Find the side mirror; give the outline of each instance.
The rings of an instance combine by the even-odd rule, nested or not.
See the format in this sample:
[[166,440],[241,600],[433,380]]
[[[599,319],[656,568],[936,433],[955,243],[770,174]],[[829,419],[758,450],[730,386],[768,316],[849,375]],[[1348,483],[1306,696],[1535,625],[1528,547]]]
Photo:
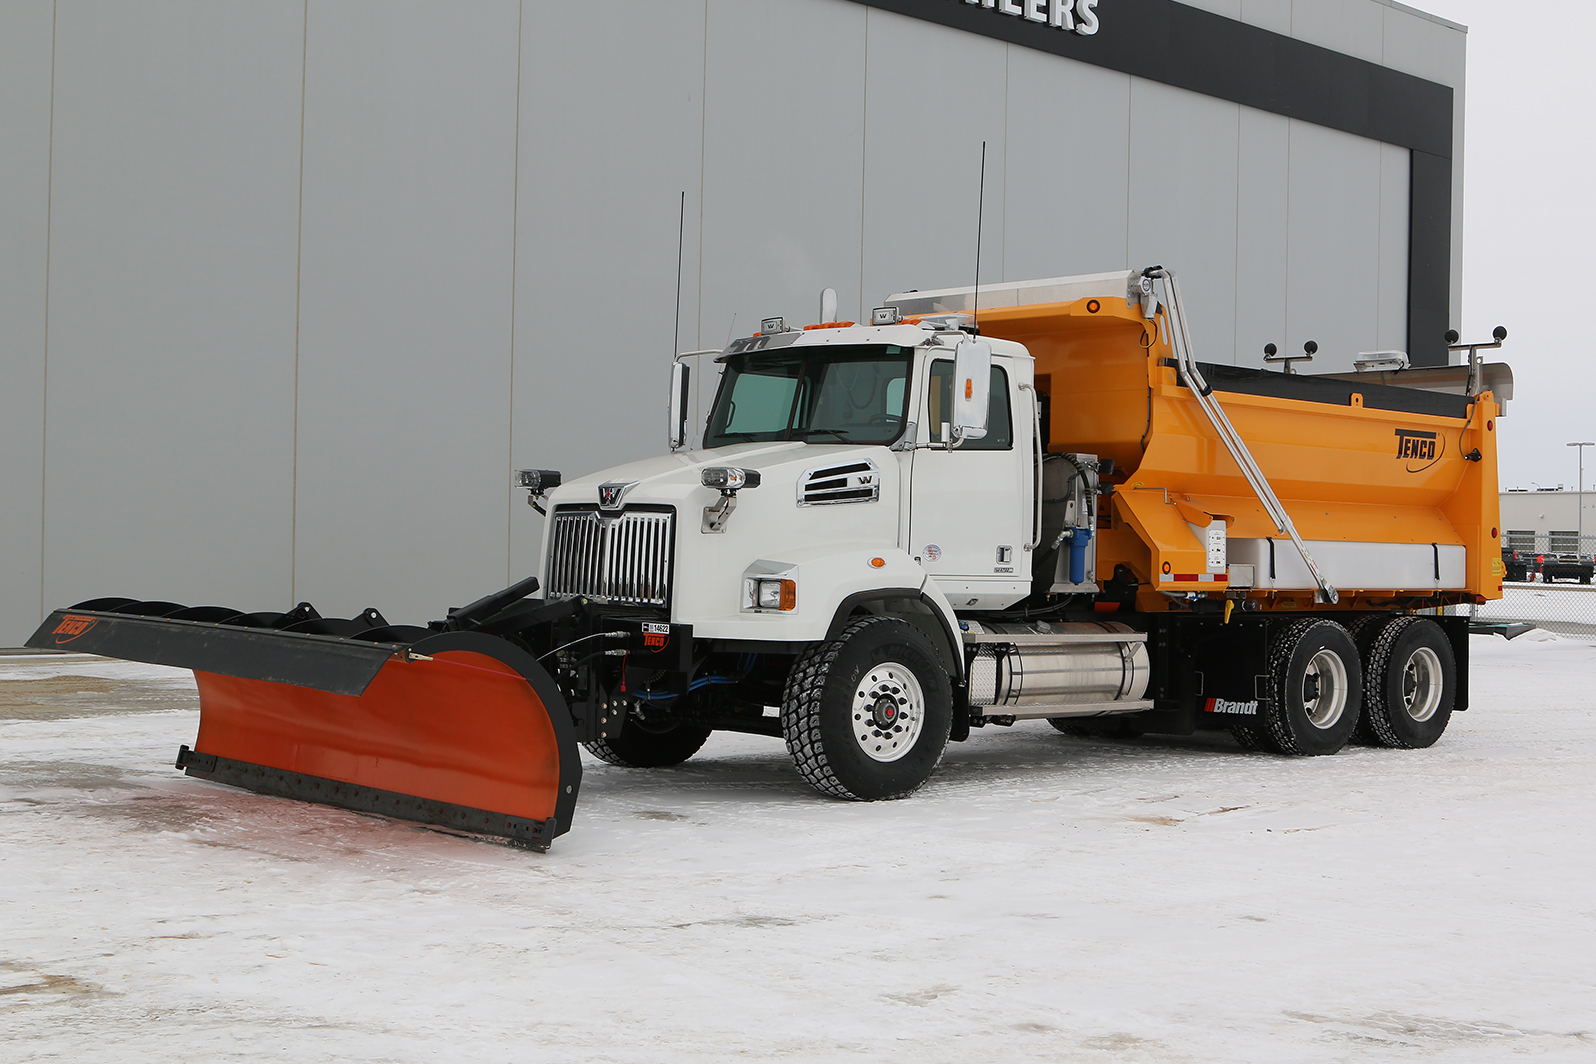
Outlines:
[[991,362],[992,354],[989,342],[977,339],[965,339],[959,343],[955,355],[951,433],[954,441],[983,438],[987,434],[990,400]]
[[687,444],[687,427],[688,405],[690,393],[690,369],[688,365],[679,361],[673,363],[672,367],[669,397],[668,442],[670,451],[679,450]]

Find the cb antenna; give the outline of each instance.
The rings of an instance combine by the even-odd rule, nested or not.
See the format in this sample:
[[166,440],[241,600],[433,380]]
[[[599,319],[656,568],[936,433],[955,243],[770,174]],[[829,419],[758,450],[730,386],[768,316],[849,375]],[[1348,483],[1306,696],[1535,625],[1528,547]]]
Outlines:
[[679,214],[678,255],[678,266],[676,280],[675,320],[673,335],[672,356],[674,361],[680,349],[679,329],[680,325],[683,255],[685,228],[685,189],[681,194]]
[[975,284],[972,309],[972,319],[976,335],[979,335],[978,313],[979,305],[979,279],[982,244],[982,234],[984,218],[984,177],[987,143],[984,139],[981,150],[980,173],[978,189],[978,211],[977,242],[975,266]]

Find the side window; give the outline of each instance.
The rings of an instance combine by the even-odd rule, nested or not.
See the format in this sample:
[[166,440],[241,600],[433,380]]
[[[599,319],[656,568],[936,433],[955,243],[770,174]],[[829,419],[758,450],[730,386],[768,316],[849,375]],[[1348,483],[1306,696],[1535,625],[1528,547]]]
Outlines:
[[[991,372],[988,432],[981,440],[968,440],[959,446],[959,450],[1005,450],[1013,448],[1013,435],[1010,400],[1006,371],[994,365]],[[942,427],[951,412],[954,362],[945,360],[932,362],[930,374],[930,385],[927,406],[931,442],[943,442]]]

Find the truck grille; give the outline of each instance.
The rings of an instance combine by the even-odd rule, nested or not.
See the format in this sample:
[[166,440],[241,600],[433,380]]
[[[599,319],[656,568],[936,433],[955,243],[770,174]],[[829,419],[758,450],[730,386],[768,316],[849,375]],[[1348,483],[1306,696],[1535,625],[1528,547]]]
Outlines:
[[669,603],[674,523],[674,511],[628,510],[617,515],[601,514],[596,510],[559,507],[555,510],[548,566],[548,597],[553,598],[584,596],[616,603],[663,606]]

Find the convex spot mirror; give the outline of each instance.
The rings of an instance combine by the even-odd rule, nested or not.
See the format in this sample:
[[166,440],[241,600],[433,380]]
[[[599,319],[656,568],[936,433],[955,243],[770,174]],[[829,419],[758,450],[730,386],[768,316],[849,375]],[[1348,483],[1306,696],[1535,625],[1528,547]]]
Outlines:
[[669,423],[668,447],[673,451],[680,449],[686,445],[690,370],[689,366],[681,362],[675,362],[672,366],[669,399]]
[[951,430],[952,439],[955,444],[966,439],[976,440],[984,438],[988,429],[992,352],[989,342],[977,339],[964,339],[956,348]]

